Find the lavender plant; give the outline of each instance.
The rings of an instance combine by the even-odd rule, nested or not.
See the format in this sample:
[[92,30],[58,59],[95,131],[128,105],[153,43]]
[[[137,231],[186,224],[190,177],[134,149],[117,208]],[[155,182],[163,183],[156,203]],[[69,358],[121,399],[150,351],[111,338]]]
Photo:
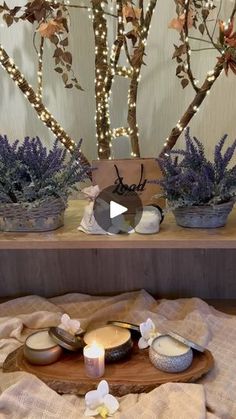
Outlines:
[[236,147],[236,140],[223,153],[223,149],[228,135],[223,136],[215,147],[213,161],[208,160],[206,157],[203,144],[195,137],[191,138],[189,127],[186,131],[185,138],[186,145],[185,150],[174,150],[160,158],[157,159],[164,178],[157,182],[162,186],[164,196],[167,200],[169,205],[172,209],[180,207],[184,207],[198,205],[212,205],[227,202],[233,198],[236,194],[236,165],[229,167],[231,160],[235,153]]
[[39,138],[32,138],[26,137],[20,146],[18,139],[11,144],[6,136],[0,136],[0,203],[38,203],[50,197],[59,197],[66,201],[72,190],[77,190],[77,184],[85,179],[88,168],[78,163],[78,159],[80,155],[80,143],[67,162],[66,159],[66,150],[62,150],[59,146],[57,140],[55,141],[52,149],[48,151]]

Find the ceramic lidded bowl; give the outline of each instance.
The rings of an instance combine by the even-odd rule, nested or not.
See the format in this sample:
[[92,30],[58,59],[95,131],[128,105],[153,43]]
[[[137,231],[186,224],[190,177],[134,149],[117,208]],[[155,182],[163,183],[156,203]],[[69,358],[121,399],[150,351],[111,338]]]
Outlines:
[[161,335],[154,339],[149,349],[149,357],[152,364],[157,368],[165,372],[174,373],[181,372],[185,370],[191,365],[193,358],[193,352],[191,348],[168,335]]
[[49,335],[48,330],[44,330],[33,333],[26,339],[23,352],[25,357],[30,363],[38,365],[48,365],[57,361],[60,357],[63,351],[63,350]]

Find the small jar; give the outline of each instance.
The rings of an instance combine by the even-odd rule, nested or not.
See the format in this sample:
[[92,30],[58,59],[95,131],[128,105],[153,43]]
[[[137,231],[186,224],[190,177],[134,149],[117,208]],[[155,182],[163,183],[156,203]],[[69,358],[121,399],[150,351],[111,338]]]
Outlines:
[[191,365],[193,358],[193,352],[191,348],[168,335],[161,335],[154,339],[149,349],[149,358],[152,364],[157,368],[165,372],[174,373],[181,372],[185,370]]
[[26,340],[24,347],[24,356],[30,363],[38,365],[47,365],[55,362],[59,359],[62,354],[63,350],[49,335],[48,330],[41,330],[43,331],[36,332],[30,335]]
[[158,233],[160,228],[160,224],[163,220],[163,216],[161,208],[158,208],[151,205],[147,205],[149,206],[144,206],[140,215],[140,211],[138,211],[135,218],[138,222],[135,228],[135,232],[141,234],[153,234]]

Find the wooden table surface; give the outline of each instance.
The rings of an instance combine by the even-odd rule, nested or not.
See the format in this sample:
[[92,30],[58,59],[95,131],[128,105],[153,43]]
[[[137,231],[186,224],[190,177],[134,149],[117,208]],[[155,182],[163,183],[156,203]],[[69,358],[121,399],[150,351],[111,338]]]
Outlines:
[[77,228],[82,217],[85,201],[80,201],[70,201],[69,206],[65,214],[65,226],[55,231],[43,233],[0,233],[0,249],[96,249],[94,248],[105,249],[115,248],[120,249],[146,248],[155,249],[155,248],[166,249],[236,249],[236,208],[229,217],[228,222],[225,228],[211,229],[191,229],[178,227],[172,214],[167,214],[163,223],[159,234],[149,235],[142,235],[138,234],[107,236],[109,235],[88,235],[77,230]]

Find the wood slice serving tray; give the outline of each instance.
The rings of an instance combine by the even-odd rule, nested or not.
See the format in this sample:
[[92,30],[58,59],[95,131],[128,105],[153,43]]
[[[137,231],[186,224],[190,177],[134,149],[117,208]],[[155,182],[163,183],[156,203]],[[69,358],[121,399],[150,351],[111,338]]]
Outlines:
[[[157,369],[150,363],[147,350],[140,351],[135,345],[129,358],[113,364],[106,364],[105,374],[102,378],[108,381],[111,394],[118,396],[122,396],[129,393],[137,393],[148,392],[160,385],[169,382],[194,382],[208,372],[214,366],[214,360],[211,352],[207,350],[203,353],[195,351],[192,364],[188,369],[181,373],[166,373]],[[55,391],[61,394],[70,394],[83,395],[90,390],[95,389],[98,383],[101,379],[93,379],[86,377],[85,372],[83,358],[81,354],[65,352],[58,362],[47,366],[38,366],[30,364],[23,356],[23,347],[20,347],[9,355],[5,361],[3,367],[3,372],[25,371],[35,375]]]

